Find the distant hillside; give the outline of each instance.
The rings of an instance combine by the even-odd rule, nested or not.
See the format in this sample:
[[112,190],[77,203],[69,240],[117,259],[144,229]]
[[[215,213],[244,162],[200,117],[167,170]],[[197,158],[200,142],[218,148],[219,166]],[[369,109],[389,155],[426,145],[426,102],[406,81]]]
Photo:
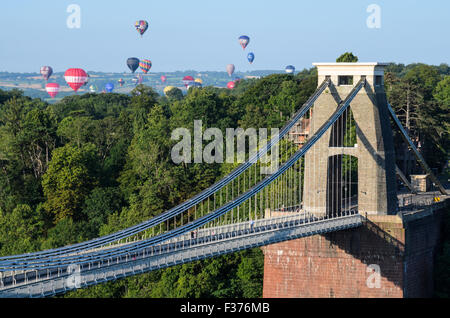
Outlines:
[[[238,78],[257,78],[276,73],[283,73],[283,70],[262,70],[247,72],[235,72],[231,78],[226,72],[186,70],[188,71],[164,72],[152,73],[144,74],[138,71],[133,74],[131,72],[125,73],[109,73],[103,72],[87,71],[90,77],[88,83],[79,90],[80,95],[89,91],[89,88],[92,84],[97,92],[101,92],[106,84],[110,82],[114,84],[115,88],[114,91],[120,93],[129,93],[135,86],[134,80],[140,73],[143,77],[143,84],[151,87],[156,90],[159,94],[163,94],[163,89],[167,86],[174,86],[184,90],[183,77],[189,75],[202,80],[204,86],[226,87],[227,83]],[[25,96],[36,98],[41,98],[51,102],[51,100],[45,90],[45,86],[46,82],[39,73],[20,73],[0,72],[0,89],[6,90],[17,89],[23,90]],[[58,98],[75,94],[65,81],[63,72],[56,72],[50,77],[49,82],[59,83],[61,87]],[[125,81],[122,87],[119,85],[118,80],[121,78]],[[161,78],[162,74],[166,76],[166,82],[162,83]]]

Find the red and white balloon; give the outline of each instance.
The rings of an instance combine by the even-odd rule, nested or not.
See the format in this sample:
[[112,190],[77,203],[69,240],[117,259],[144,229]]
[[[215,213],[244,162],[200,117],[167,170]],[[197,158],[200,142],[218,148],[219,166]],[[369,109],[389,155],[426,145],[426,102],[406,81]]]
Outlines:
[[46,86],[46,90],[49,95],[53,98],[58,94],[60,89],[60,85],[56,83],[47,83]]
[[65,72],[64,77],[69,86],[76,92],[80,87],[84,85],[88,78],[88,76],[86,72],[82,69],[76,68],[72,68],[70,69],[69,69]]

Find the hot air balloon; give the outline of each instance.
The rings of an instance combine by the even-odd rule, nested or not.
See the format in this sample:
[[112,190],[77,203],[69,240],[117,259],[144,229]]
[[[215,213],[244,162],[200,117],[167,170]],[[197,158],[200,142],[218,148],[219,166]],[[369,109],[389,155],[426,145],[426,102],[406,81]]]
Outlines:
[[235,68],[234,64],[228,64],[226,68],[228,75],[231,77],[235,70]]
[[139,62],[140,62],[138,58],[132,57],[127,59],[127,65],[132,72],[133,74],[139,66]]
[[43,66],[40,68],[40,72],[43,77],[47,82],[48,80],[53,73],[53,69],[49,66]]
[[193,82],[194,82],[194,78],[191,76],[187,76],[183,77],[183,82],[186,88]]
[[97,91],[97,87],[95,85],[91,85],[89,88],[89,90],[91,93],[95,93]]
[[165,87],[163,91],[166,96],[167,94],[170,90],[171,90],[175,88],[174,86],[168,86],[166,87]]
[[255,56],[254,53],[249,53],[247,56],[247,58],[250,64],[252,64],[254,60]]
[[113,91],[114,87],[115,86],[111,83],[107,83],[105,86],[105,90],[109,93]]
[[84,84],[87,79],[87,74],[83,69],[77,68],[72,68],[70,69],[69,69],[65,72],[64,77],[69,86],[76,92]]
[[250,39],[248,36],[244,35],[243,35],[239,37],[239,42],[243,49],[245,50],[245,49],[249,43]]
[[233,81],[231,81],[227,83],[227,88],[230,89],[234,89],[235,87],[235,82]]
[[162,83],[165,83],[167,78],[166,76],[162,75],[161,78]]
[[124,83],[124,81],[121,77],[118,81],[118,82],[120,85],[122,87]]
[[291,65],[287,65],[289,66],[286,66],[285,71],[286,73],[291,74],[295,72],[295,67]]
[[144,60],[140,60],[139,65],[139,66],[145,75],[149,71],[152,66],[152,65],[151,61],[147,59],[142,59]]
[[141,37],[142,37],[144,33],[145,33],[148,28],[148,22],[143,20],[140,20],[135,22],[135,26],[136,30],[140,33]]
[[46,86],[46,90],[49,95],[53,98],[58,94],[60,89],[60,85],[56,83],[47,83]]

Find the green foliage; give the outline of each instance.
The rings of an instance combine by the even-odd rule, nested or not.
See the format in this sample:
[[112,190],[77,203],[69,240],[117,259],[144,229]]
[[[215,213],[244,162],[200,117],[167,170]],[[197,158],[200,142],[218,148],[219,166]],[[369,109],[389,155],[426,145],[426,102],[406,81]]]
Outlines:
[[84,143],[88,142],[90,133],[92,129],[93,124],[93,120],[88,117],[77,117],[67,116],[59,123],[57,133],[65,142],[69,142],[73,143],[79,147]]
[[120,190],[117,187],[105,188],[98,187],[93,189],[89,196],[86,198],[82,212],[84,220],[86,220],[86,224],[84,231],[89,238],[94,238],[99,236],[99,230],[102,225],[106,223],[108,216],[115,212],[119,212],[124,204]]
[[183,92],[178,88],[174,87],[174,88],[168,91],[167,94],[167,98],[170,100],[181,100],[183,97]]
[[78,223],[74,222],[70,217],[66,217],[62,219],[59,219],[55,226],[50,228],[48,231],[46,239],[42,243],[41,249],[48,249],[55,248],[72,244],[84,241],[86,238],[83,234],[84,230],[83,223]]
[[57,222],[65,218],[72,218],[79,219],[83,203],[86,197],[98,182],[98,158],[94,144],[85,144],[80,147],[68,144],[63,147],[53,150],[53,157],[48,169],[42,179],[43,192],[46,198],[45,209],[55,217],[55,221]]
[[[447,161],[449,145],[449,124],[450,117],[448,100],[445,99],[448,89],[448,79],[441,77],[438,68],[423,64],[416,64],[405,67],[398,76],[393,73],[387,73],[385,79],[387,96],[390,103],[393,107],[402,123],[409,131],[409,135],[413,138],[419,139],[421,143],[421,152],[427,162],[431,167],[436,168],[440,171]],[[397,148],[401,148],[402,140],[397,134],[396,139]]]
[[238,122],[240,127],[246,128],[251,127],[255,128],[266,127],[282,127],[290,116],[303,105],[317,87],[317,81],[316,77],[310,76],[304,78],[294,77],[288,74],[274,74],[263,78],[252,85],[237,99],[235,103],[243,111]]
[[427,65],[423,64],[419,64],[410,70],[409,70],[404,77],[407,82],[413,85],[417,86],[420,94],[427,100],[432,98],[433,91],[437,84],[440,80],[440,76],[438,71],[434,67]]
[[[436,117],[436,121],[440,123],[439,127],[442,128],[439,133],[441,136],[445,136],[444,140],[448,141],[448,136],[450,132],[450,76],[445,76],[443,80],[438,83],[434,91],[433,95],[436,102],[436,109],[435,113]],[[449,150],[448,144],[444,144],[443,148]]]
[[343,54],[336,59],[336,62],[358,62],[358,57],[352,54],[354,53],[351,52],[347,52]]
[[5,213],[0,208],[0,255],[4,256],[29,252],[39,250],[40,239],[43,233],[43,219],[29,206],[24,204],[22,205],[17,205],[11,213]]

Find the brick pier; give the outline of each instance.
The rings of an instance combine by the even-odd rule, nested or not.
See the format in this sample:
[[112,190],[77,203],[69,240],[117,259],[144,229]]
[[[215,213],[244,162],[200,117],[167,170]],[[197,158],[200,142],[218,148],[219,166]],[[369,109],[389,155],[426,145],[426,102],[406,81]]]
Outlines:
[[439,246],[443,211],[431,208],[409,215],[368,215],[368,221],[364,226],[354,229],[336,232],[325,235],[317,235],[262,247],[265,256],[263,298],[331,298],[336,297],[363,298],[431,297],[433,292],[433,266],[436,250]]

